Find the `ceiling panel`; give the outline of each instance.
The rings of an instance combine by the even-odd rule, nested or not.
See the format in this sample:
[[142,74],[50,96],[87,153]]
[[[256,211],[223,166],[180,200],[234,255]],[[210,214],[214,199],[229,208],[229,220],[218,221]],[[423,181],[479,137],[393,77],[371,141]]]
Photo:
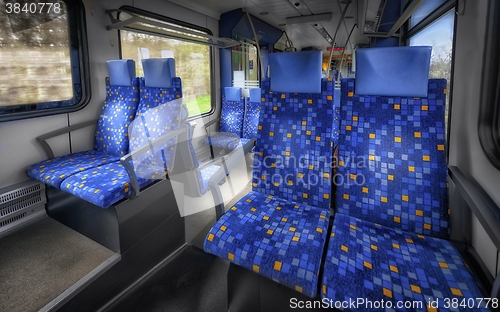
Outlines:
[[[220,15],[225,12],[240,8],[246,11],[264,21],[286,32],[296,48],[300,49],[306,47],[321,47],[324,51],[329,44],[317,30],[310,24],[304,24],[284,25],[287,17],[294,17],[303,15],[316,14],[331,12],[333,15],[331,22],[320,22],[333,39],[341,14],[336,0],[230,0],[169,0],[192,9],[202,10],[203,6],[207,8],[207,12],[215,12]],[[346,20],[345,25],[342,23],[337,33],[336,42],[338,46],[343,46],[346,42],[348,34],[352,27],[357,22],[359,14],[357,6],[358,1],[362,2],[365,0],[353,0],[345,16],[352,16],[355,18]],[[368,43],[368,38],[362,36],[360,31],[356,30],[353,33],[351,42],[356,43]],[[268,15],[260,15],[261,12],[268,12]],[[294,3],[300,3],[297,9]],[[340,4],[342,9],[344,9],[345,4]]]

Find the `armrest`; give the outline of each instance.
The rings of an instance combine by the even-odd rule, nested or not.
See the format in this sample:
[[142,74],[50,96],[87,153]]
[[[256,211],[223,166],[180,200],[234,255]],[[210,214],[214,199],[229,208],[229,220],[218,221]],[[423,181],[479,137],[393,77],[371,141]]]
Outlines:
[[217,221],[224,213],[224,204],[222,195],[219,184],[224,178],[228,176],[231,170],[236,167],[239,163],[252,148],[255,144],[255,138],[249,141],[242,147],[236,149],[227,155],[221,158],[222,162],[222,166],[211,177],[208,182],[209,187],[212,192],[212,195],[214,199]]
[[36,139],[43,148],[49,158],[54,158],[54,154],[51,148],[47,142],[46,140],[72,131],[87,127],[89,126],[97,123],[97,120],[90,120],[92,121],[88,121],[80,123],[75,124],[68,127],[56,130],[43,135],[37,137]]
[[500,209],[490,197],[486,194],[478,183],[473,179],[464,175],[458,167],[454,166],[449,166],[449,175],[460,193],[477,218],[496,247],[500,249]]
[[174,138],[178,136],[186,130],[184,129],[180,129],[168,133],[164,135],[159,137],[135,150],[128,154],[120,158],[120,162],[124,167],[130,179],[130,183],[132,188],[132,194],[127,198],[134,198],[138,196],[140,192],[140,189],[138,183],[137,176],[131,163],[131,160],[138,155],[143,154],[152,149],[157,147]]
[[[484,229],[488,236],[497,248],[500,248],[500,209],[487,193],[483,189],[472,177],[465,175],[457,166],[449,166],[448,169],[450,177],[458,191],[472,212],[479,221],[481,225]],[[500,274],[494,278],[490,295],[493,298],[497,298],[500,294]]]
[[219,121],[220,117],[218,117],[214,119],[209,121],[208,123],[204,124],[204,126],[203,126],[205,130],[205,132],[207,135],[208,137],[208,127],[209,127],[214,124],[218,121]]

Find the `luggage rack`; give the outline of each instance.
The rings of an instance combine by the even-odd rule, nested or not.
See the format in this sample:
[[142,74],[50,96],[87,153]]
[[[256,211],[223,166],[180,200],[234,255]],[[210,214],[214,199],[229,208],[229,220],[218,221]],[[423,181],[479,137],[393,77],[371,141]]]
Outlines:
[[113,29],[130,31],[186,41],[220,48],[226,48],[241,45],[241,42],[230,38],[222,38],[210,35],[204,32],[194,30],[154,18],[145,16],[125,9],[113,9],[105,11],[110,18],[111,24],[106,27],[107,31]]

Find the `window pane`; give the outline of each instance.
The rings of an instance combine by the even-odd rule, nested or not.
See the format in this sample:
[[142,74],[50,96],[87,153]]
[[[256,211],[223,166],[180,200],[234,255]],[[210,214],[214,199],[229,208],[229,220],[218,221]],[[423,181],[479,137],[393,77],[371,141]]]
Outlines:
[[425,0],[419,7],[412,15],[410,19],[410,29],[412,28],[419,23],[431,13],[448,0]]
[[142,66],[140,60],[144,58],[150,58],[171,57],[175,59],[176,71],[176,75],[182,79],[182,85],[183,97],[188,108],[190,117],[211,111],[211,92],[210,69],[210,47],[205,45],[151,35],[127,31],[120,31],[122,58],[135,60],[137,76],[143,76]]
[[232,53],[232,64],[233,82],[233,86],[242,87],[242,88],[249,87],[259,87],[260,65],[258,62],[257,53],[257,48],[253,45],[244,43],[240,46],[233,48]]
[[[22,7],[26,4],[21,1],[18,14],[12,13],[8,15],[4,1],[0,0],[0,56],[0,104],[0,113],[9,112],[9,108],[15,109],[22,105],[40,103],[33,108],[38,109],[57,107],[61,106],[61,101],[68,101],[74,98],[69,34],[66,7],[63,2],[56,2],[57,7],[53,6],[49,12],[48,6],[42,9],[37,1],[29,2],[27,8]],[[66,106],[77,103],[76,99]],[[32,13],[36,7],[37,13]],[[11,0],[9,4],[15,4]]]
[[[432,46],[431,60],[429,78],[443,78],[447,79],[447,89],[449,90],[451,75],[453,41],[454,21],[454,11],[452,10],[417,34],[410,38],[410,46]],[[448,109],[449,97],[446,97],[446,122],[447,123],[448,117]],[[446,125],[445,129],[447,129],[447,124]]]

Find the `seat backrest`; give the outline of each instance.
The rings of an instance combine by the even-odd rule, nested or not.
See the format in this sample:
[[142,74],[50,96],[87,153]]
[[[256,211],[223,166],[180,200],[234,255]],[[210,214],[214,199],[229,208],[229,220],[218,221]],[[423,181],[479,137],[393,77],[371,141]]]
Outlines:
[[[144,78],[141,82],[140,93],[140,101],[136,116],[136,121],[142,122],[142,130],[139,126],[136,133],[130,140],[130,149],[132,150],[140,147],[159,137],[175,130],[179,129],[182,112],[182,91],[180,78],[175,77],[175,63],[174,59],[154,58],[142,59],[144,74]],[[149,163],[152,165],[158,165],[158,160],[161,160],[162,164],[163,169],[168,171],[172,168],[173,164],[177,138],[168,141],[164,144],[158,153],[161,155],[161,159],[156,155],[151,155],[150,160],[138,159],[143,163]]]
[[263,101],[261,105],[253,170],[253,190],[296,202],[308,204],[328,209],[331,201],[333,144],[332,127],[334,118],[333,105],[333,79],[321,79],[322,57],[321,51],[307,51],[270,54],[270,78],[263,81],[262,90]]
[[144,78],[141,82],[140,88],[141,93],[139,106],[137,110],[137,116],[140,116],[143,112],[155,107],[162,103],[182,98],[182,87],[181,78],[175,76],[175,60],[172,58],[150,58],[141,60],[144,72],[148,71],[148,75],[144,74]]
[[249,95],[250,95],[247,99],[245,103],[245,110],[244,114],[242,134],[242,138],[253,139],[251,138],[256,138],[257,134],[257,127],[258,125],[260,108],[262,96],[261,95],[261,88],[249,88]]
[[122,156],[128,153],[129,149],[128,131],[128,127],[135,117],[137,108],[139,103],[139,78],[135,77],[135,62],[132,60],[109,60],[107,65],[109,76],[109,81],[106,89],[107,95],[99,117],[95,132],[94,145],[94,149],[106,153],[117,156]]
[[[339,166],[337,176],[337,212],[389,227],[444,238],[448,236],[447,171],[444,124],[446,83],[445,79],[427,79],[430,60],[430,47],[406,47],[404,48],[384,48],[381,54],[378,48],[357,50],[356,60],[363,59],[363,65],[357,64],[356,79],[343,79],[341,83],[341,120],[339,146]],[[393,69],[389,77],[381,77],[369,69],[387,67]],[[369,76],[373,76],[385,95],[372,95],[372,86],[375,82]],[[407,61],[421,58],[420,62]],[[427,87],[422,93],[422,85]]]
[[341,94],[340,89],[336,88],[334,88],[334,97],[333,95],[334,102],[334,106],[335,112],[333,128],[334,128],[333,136],[334,144],[336,147],[338,144],[339,133],[340,121],[340,100]]
[[242,97],[241,88],[237,87],[225,87],[225,94],[222,102],[221,117],[219,131],[222,132],[232,133],[240,137],[242,136],[242,130],[244,111],[244,102]]

